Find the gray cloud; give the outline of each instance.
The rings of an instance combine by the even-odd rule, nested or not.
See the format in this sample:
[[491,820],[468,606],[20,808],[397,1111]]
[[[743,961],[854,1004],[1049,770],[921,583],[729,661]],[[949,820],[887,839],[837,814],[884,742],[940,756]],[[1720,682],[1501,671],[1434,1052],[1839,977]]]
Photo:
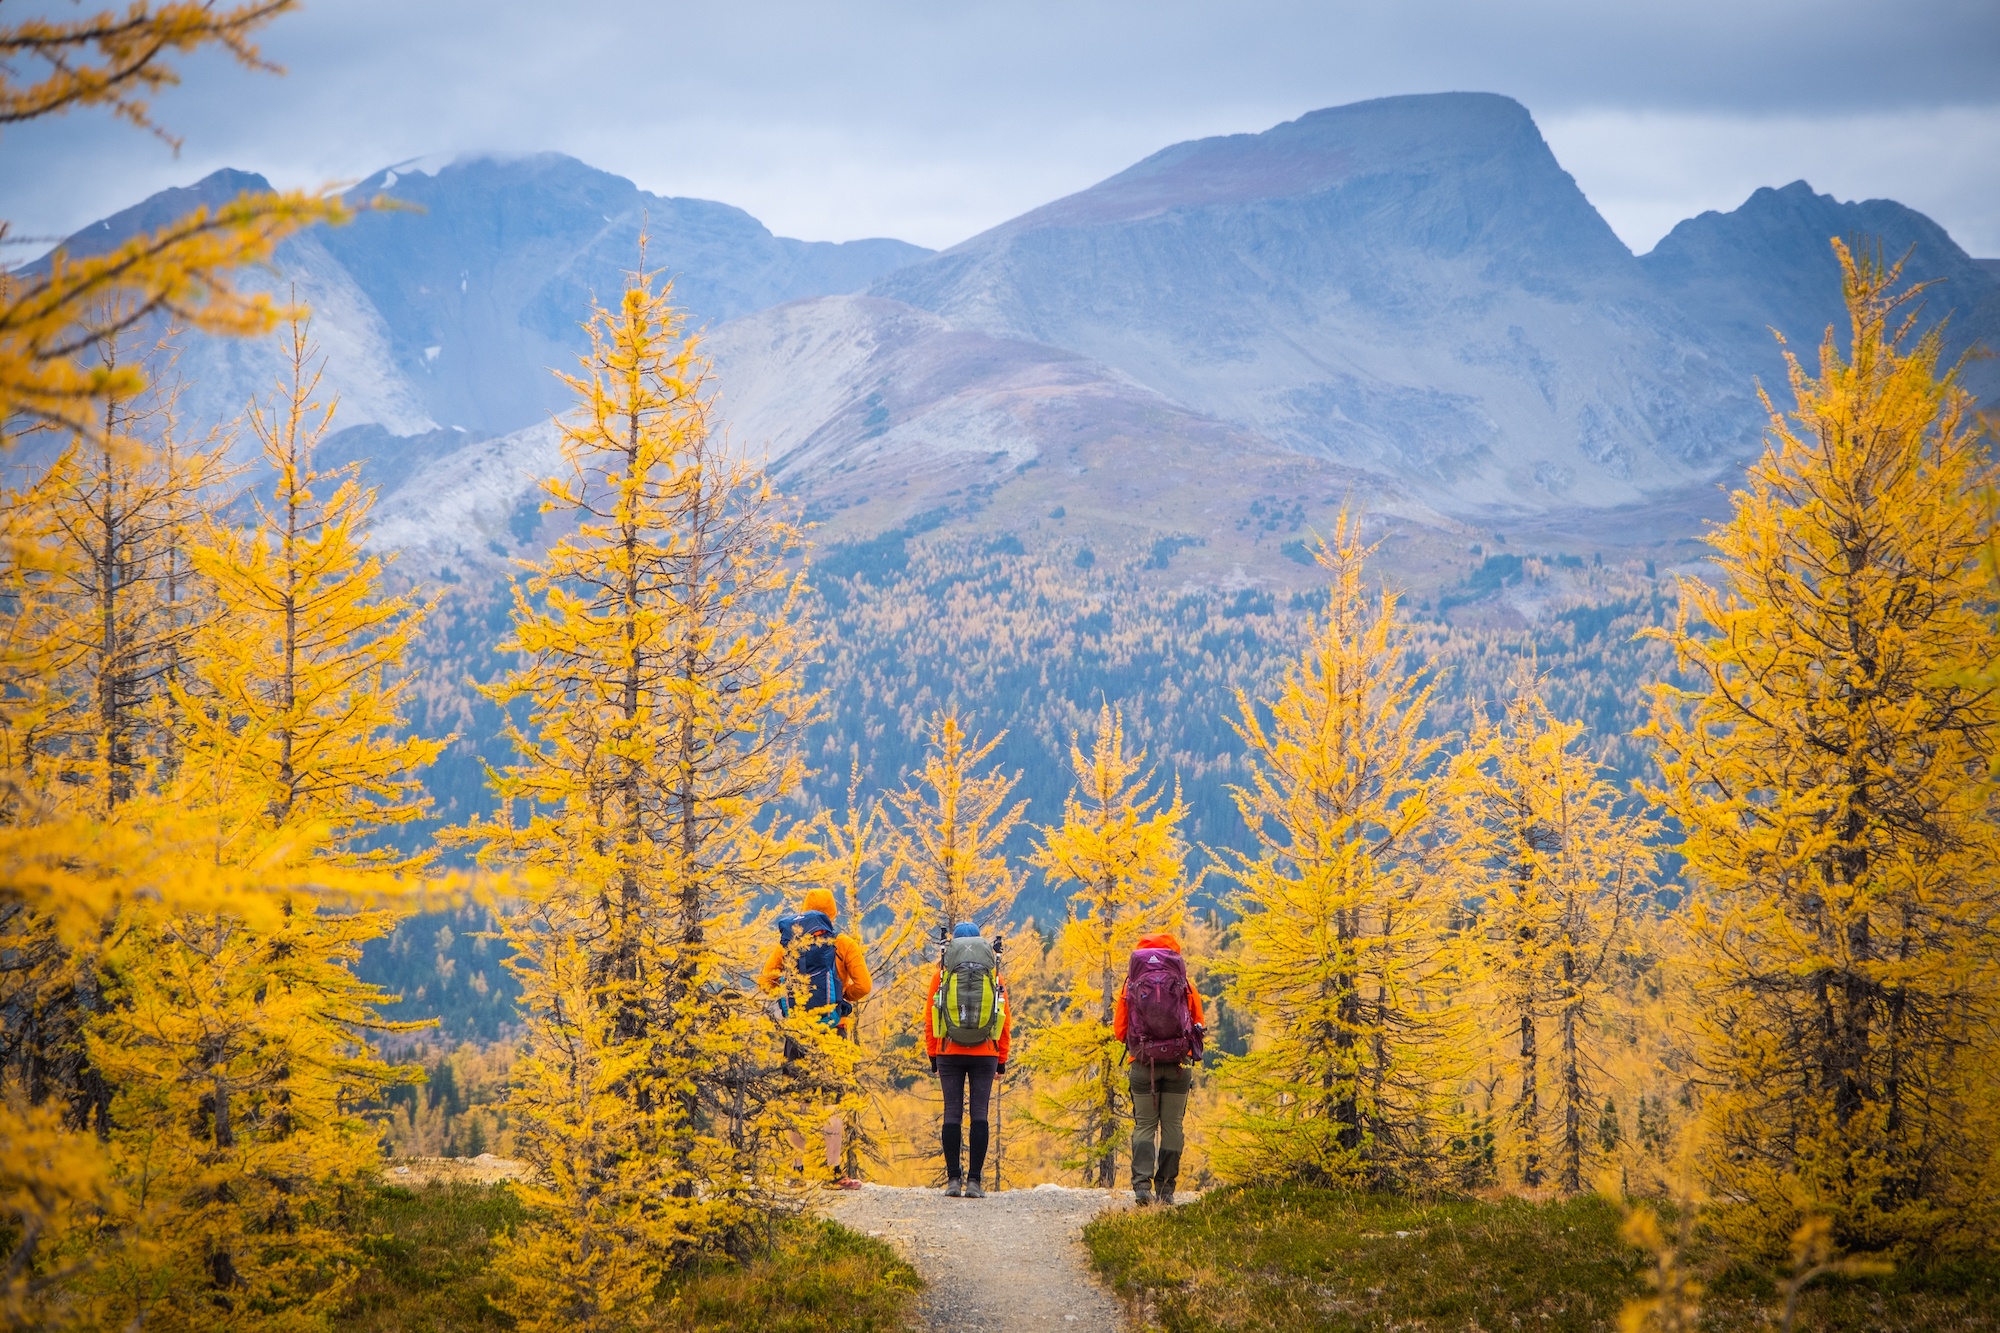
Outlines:
[[1542,119],[1559,154],[1631,244],[1643,248],[1677,215],[1738,202],[1751,186],[1805,177],[1844,195],[1891,195],[1931,212],[1974,248],[2000,252],[2000,174],[1986,148],[2000,143],[2000,7],[1989,0],[1686,0],[1668,6],[1558,0],[1408,0],[1400,4],[1029,2],[945,5],[904,0],[703,5],[577,0],[563,6],[505,0],[320,0],[271,28],[266,50],[291,70],[280,80],[200,59],[158,111],[189,145],[177,162],[156,142],[88,113],[0,135],[0,211],[25,232],[56,235],[155,190],[226,164],[259,170],[287,184],[355,177],[408,156],[481,149],[567,151],[659,192],[719,198],[746,207],[782,233],[834,240],[880,233],[941,245],[1100,178],[1177,138],[1263,128],[1316,107],[1391,93],[1479,88],[1517,96]]

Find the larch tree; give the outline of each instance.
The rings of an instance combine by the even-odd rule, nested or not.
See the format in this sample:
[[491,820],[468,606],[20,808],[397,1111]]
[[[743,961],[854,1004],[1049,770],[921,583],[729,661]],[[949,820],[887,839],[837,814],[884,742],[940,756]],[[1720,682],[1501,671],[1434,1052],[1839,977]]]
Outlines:
[[898,1080],[909,1073],[910,1055],[884,1041],[884,1021],[892,1022],[899,982],[922,946],[921,921],[896,911],[900,897],[881,803],[861,797],[862,774],[857,760],[853,761],[842,815],[824,811],[816,822],[814,858],[805,875],[806,881],[834,892],[843,927],[860,942],[869,959],[873,988],[869,997],[857,1001],[847,1027],[856,1048],[854,1070],[857,1096],[867,1113],[847,1125],[844,1174],[861,1179],[863,1159],[881,1160],[881,1132],[891,1124],[890,1105],[900,1094]]
[[1180,930],[1185,914],[1187,846],[1177,830],[1187,811],[1177,787],[1168,801],[1152,785],[1144,754],[1128,750],[1122,711],[1103,704],[1088,754],[1073,737],[1070,755],[1075,782],[1060,825],[1047,828],[1030,861],[1056,885],[1071,886],[1068,916],[1056,940],[1057,963],[1069,987],[1058,1021],[1039,1029],[1029,1065],[1054,1085],[1037,1094],[1034,1122],[1058,1134],[1067,1147],[1059,1163],[1108,1189],[1113,1185],[1124,1098],[1122,1048],[1113,1035],[1114,1006],[1128,956],[1144,933]]
[[1512,1074],[1514,1094],[1506,1115],[1519,1183],[1533,1190],[1552,1182],[1565,1194],[1579,1193],[1599,1144],[1602,1013],[1613,996],[1620,951],[1632,943],[1634,918],[1651,892],[1658,822],[1627,810],[1629,802],[1582,747],[1585,726],[1553,715],[1532,662],[1520,667],[1501,722],[1479,718],[1466,749],[1454,761],[1452,812],[1470,945],[1471,981],[1488,989],[1482,1007],[1495,1016],[1487,1036]]
[[1847,350],[1829,328],[1814,377],[1788,353],[1793,410],[1771,408],[1766,451],[1749,470],[1730,519],[1711,531],[1713,580],[1682,579],[1682,612],[1668,634],[1689,685],[1655,687],[1652,724],[1663,771],[1657,796],[1685,829],[1683,851],[1695,897],[1691,926],[1702,1005],[1706,1180],[1716,1224],[1743,1246],[1775,1249],[1810,1215],[1831,1217],[1842,1247],[1870,1250],[1993,1238],[1995,1099],[2000,847],[1991,775],[2000,741],[2000,698],[1966,673],[1996,657],[1996,625],[1979,555],[1993,533],[1993,464],[1955,370],[1941,365],[1942,331],[1916,332],[1915,287],[1897,291],[1901,270],[1835,242],[1848,311]]
[[[903,791],[889,794],[891,871],[898,885],[895,915],[910,926],[908,961],[894,956],[888,984],[879,987],[890,1012],[907,1016],[912,1036],[921,1031],[920,1009],[933,965],[940,960],[941,942],[961,922],[972,922],[988,933],[1004,923],[1020,891],[1020,878],[1005,854],[1005,844],[1022,819],[1027,803],[1011,799],[1021,778],[989,769],[989,762],[1005,733],[983,742],[967,735],[955,707],[932,715],[923,765]],[[922,1042],[909,1049],[904,1075],[921,1070]],[[996,1151],[993,1166],[998,1180],[1001,1156]]]
[[[279,1311],[310,1322],[335,1306],[361,1258],[346,1215],[379,1156],[372,1128],[353,1108],[409,1074],[372,1056],[367,1030],[408,1028],[380,1017],[381,992],[352,975],[363,944],[393,927],[389,911],[328,911],[309,893],[282,894],[276,923],[254,923],[231,911],[129,914],[110,957],[117,1001],[93,1027],[93,1053],[120,1091],[112,1115],[115,1170],[131,1196],[130,1250],[115,1284],[127,1317],[223,1327],[256,1326]],[[382,562],[363,551],[371,497],[352,472],[318,473],[311,454],[336,405],[315,401],[319,377],[303,320],[290,325],[290,373],[272,406],[249,411],[271,481],[248,530],[206,522],[187,546],[209,610],[186,640],[178,677],[170,683],[179,761],[168,789],[204,833],[211,858],[224,866],[278,857],[303,874],[325,864],[411,871],[428,859],[356,847],[424,813],[419,776],[445,743],[402,735],[407,651],[424,609],[415,596],[386,592]],[[310,829],[309,852],[288,851]]]
[[[71,1211],[68,1226],[36,1219],[16,1259],[16,1294],[50,1320],[253,1325],[325,1313],[357,1253],[335,1217],[374,1157],[373,1135],[351,1107],[390,1072],[356,1046],[356,1029],[374,1021],[374,992],[351,975],[360,942],[387,927],[377,911],[320,916],[319,894],[379,893],[384,885],[320,868],[321,819],[273,824],[256,797],[255,834],[224,845],[188,742],[192,703],[216,695],[198,643],[219,625],[260,632],[194,566],[203,541],[205,492],[221,471],[216,449],[187,450],[176,441],[170,389],[157,385],[138,406],[110,396],[100,428],[77,442],[9,508],[10,674],[7,738],[7,950],[20,962],[6,1003],[27,1021],[7,1028],[9,1105],[66,1104],[71,1132],[91,1133],[97,1167],[89,1217]],[[65,1156],[63,1144],[41,1142],[30,1156]]]
[[[122,785],[144,757],[130,747],[131,675],[120,670],[78,692],[92,659],[76,656],[72,594],[97,557],[64,549],[62,523],[41,489],[9,503],[0,568],[9,612],[0,663],[7,677],[0,798],[0,949],[23,967],[9,977],[8,1012],[40,1015],[9,1033],[0,1110],[0,1203],[13,1239],[0,1294],[8,1321],[50,1329],[76,1317],[53,1252],[114,1196],[99,1137],[110,1099],[91,1079],[77,1024],[64,1017],[49,1030],[50,1004],[89,1011],[97,989],[92,956],[123,904],[144,901],[169,909],[232,902],[262,917],[272,905],[262,891],[285,877],[262,865],[250,876],[181,859],[189,841],[171,805],[138,788],[123,800]],[[56,429],[79,441],[59,492],[90,471],[89,451],[117,441],[104,419],[146,395],[149,379],[140,363],[107,363],[98,350],[156,320],[232,337],[266,332],[278,314],[268,299],[235,286],[234,269],[268,260],[283,238],[315,222],[344,220],[352,211],[337,200],[296,193],[251,195],[191,214],[93,256],[56,255],[34,274],[0,274],[0,450],[21,430]],[[257,0],[227,8],[194,0],[135,4],[71,19],[38,15],[0,26],[0,123],[15,124],[95,106],[156,133],[148,99],[177,80],[176,59],[218,47],[251,68],[267,68],[251,39],[263,24],[291,7],[289,0]],[[55,775],[97,763],[110,811]],[[93,704],[112,704],[114,727],[93,733],[78,720]],[[77,985],[48,982],[67,967]],[[171,650],[155,681],[174,670]]]
[[887,798],[895,814],[891,837],[905,901],[902,915],[934,926],[943,937],[964,920],[988,929],[1004,921],[1020,890],[1019,877],[1005,859],[1004,845],[1026,811],[1026,801],[1009,803],[1020,777],[982,771],[1005,733],[983,743],[967,735],[956,709],[938,712],[931,721],[924,764],[907,788]]
[[323,823],[355,864],[411,866],[387,847],[355,844],[424,817],[429,807],[420,776],[450,741],[400,735],[413,675],[404,670],[407,656],[429,606],[415,592],[388,593],[386,561],[363,545],[374,492],[361,486],[358,464],[321,472],[313,464],[313,453],[332,421],[338,401],[318,399],[321,374],[307,321],[294,318],[288,327],[288,375],[272,405],[253,403],[247,418],[270,474],[269,493],[253,496],[258,522],[247,529],[210,521],[188,552],[195,571],[207,582],[215,611],[192,636],[189,652],[200,668],[176,693],[183,724],[190,792],[225,821],[216,833],[219,857],[240,837],[235,820],[253,828]]
[[[218,450],[166,452],[148,441],[172,433],[173,396],[155,389],[135,399],[108,395],[90,437],[74,439],[38,477],[6,498],[7,651],[0,702],[0,737],[4,737],[7,844],[24,884],[37,878],[25,862],[56,871],[105,825],[132,817],[139,828],[156,812],[155,780],[176,746],[164,698],[177,652],[190,632],[193,588],[176,573],[191,523],[223,469]],[[120,901],[117,892],[101,898],[57,872],[43,901],[11,893],[0,908],[0,947],[14,963],[4,974],[6,1012],[19,1016],[0,1031],[8,1080],[31,1105],[60,1100],[74,1129],[109,1133],[111,1087],[87,1052],[86,1028],[103,1006],[102,948]],[[114,335],[98,344],[96,357],[114,371],[137,359],[130,338]]]
[[808,1019],[793,1025],[808,1058],[790,1064],[750,977],[768,940],[755,926],[754,900],[795,889],[806,838],[779,810],[801,785],[800,732],[817,707],[801,680],[814,645],[800,608],[805,576],[786,567],[801,537],[758,469],[728,455],[711,429],[706,362],[665,287],[642,268],[614,307],[594,310],[582,375],[565,376],[579,403],[560,423],[568,475],[545,482],[546,506],[577,517],[516,593],[511,649],[525,664],[489,693],[520,720],[510,728],[518,759],[495,775],[502,812],[458,835],[479,844],[482,864],[520,873],[525,897],[502,916],[527,1031],[510,1102],[522,1153],[537,1169],[533,1219],[515,1231],[498,1261],[512,1288],[506,1306],[524,1329],[623,1328],[669,1266],[734,1239],[776,1188],[769,1149],[851,1089],[852,1047]]
[[1389,590],[1372,600],[1362,581],[1366,555],[1350,516],[1342,514],[1331,542],[1316,553],[1333,584],[1324,616],[1313,619],[1305,648],[1287,667],[1277,697],[1266,702],[1237,694],[1248,782],[1232,791],[1256,846],[1253,854],[1224,853],[1219,871],[1238,885],[1228,902],[1240,915],[1241,952],[1227,967],[1229,997],[1256,1023],[1251,1050],[1220,1065],[1223,1081],[1242,1098],[1217,1158],[1233,1175],[1386,1184],[1419,1182],[1436,1172],[1447,1154],[1445,1094],[1462,1053],[1448,966],[1450,883],[1429,861],[1439,819],[1428,770],[1442,742],[1423,733],[1434,686],[1427,668],[1407,666],[1408,635]]

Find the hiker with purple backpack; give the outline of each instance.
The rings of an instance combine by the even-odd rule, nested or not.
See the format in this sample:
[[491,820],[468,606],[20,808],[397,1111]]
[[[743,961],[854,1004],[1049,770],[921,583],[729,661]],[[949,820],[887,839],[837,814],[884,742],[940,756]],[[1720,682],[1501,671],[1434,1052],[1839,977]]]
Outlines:
[[1137,1204],[1173,1203],[1184,1142],[1183,1125],[1192,1083],[1192,1066],[1200,1061],[1205,1026],[1201,997],[1189,983],[1179,941],[1172,933],[1143,935],[1128,964],[1127,977],[1116,998],[1113,1036],[1125,1043],[1129,1059],[1128,1082],[1134,1105],[1134,1128],[1130,1150],[1132,1187]]

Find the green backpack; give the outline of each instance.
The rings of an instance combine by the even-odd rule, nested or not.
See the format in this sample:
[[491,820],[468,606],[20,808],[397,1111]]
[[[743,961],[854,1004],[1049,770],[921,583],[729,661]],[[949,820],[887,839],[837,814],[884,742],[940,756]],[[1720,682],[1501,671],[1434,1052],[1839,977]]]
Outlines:
[[987,940],[975,936],[951,939],[945,947],[931,1021],[934,1038],[962,1046],[976,1046],[999,1037],[1005,1022],[1005,995],[998,982],[996,951]]

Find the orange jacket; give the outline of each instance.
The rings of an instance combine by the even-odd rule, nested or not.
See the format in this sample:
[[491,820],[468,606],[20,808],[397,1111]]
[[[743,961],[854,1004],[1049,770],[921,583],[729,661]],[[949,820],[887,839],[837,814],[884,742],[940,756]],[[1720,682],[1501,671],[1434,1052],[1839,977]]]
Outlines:
[[[1128,1030],[1128,1013],[1125,985],[1121,982],[1115,1003],[1113,1027],[1115,1040],[1124,1041]],[[1141,937],[1136,948],[1168,949],[1178,954],[1182,952],[1180,943],[1174,934],[1163,932]],[[1188,1003],[1193,1022],[1205,1023],[1201,996],[1191,984],[1188,989]]]
[[[835,937],[836,972],[842,999],[851,1002],[866,998],[872,990],[872,981],[862,947],[853,937],[842,934]],[[766,992],[777,992],[783,984],[790,961],[783,945],[772,951],[760,975],[760,984]],[[836,917],[837,905],[831,892],[821,887],[806,892],[802,911],[821,911],[832,921]]]
[[[1011,1007],[1004,1008],[1002,1027],[997,1041],[991,1039],[976,1045],[967,1046],[945,1039],[941,1040],[933,1033],[932,1018],[936,994],[942,980],[942,967],[934,970],[919,1019],[927,1054],[934,1057],[941,1054],[960,1055],[996,1055],[1002,1064],[1007,1061],[1011,1040]],[[996,978],[1001,994],[1005,994],[1004,978]]]

